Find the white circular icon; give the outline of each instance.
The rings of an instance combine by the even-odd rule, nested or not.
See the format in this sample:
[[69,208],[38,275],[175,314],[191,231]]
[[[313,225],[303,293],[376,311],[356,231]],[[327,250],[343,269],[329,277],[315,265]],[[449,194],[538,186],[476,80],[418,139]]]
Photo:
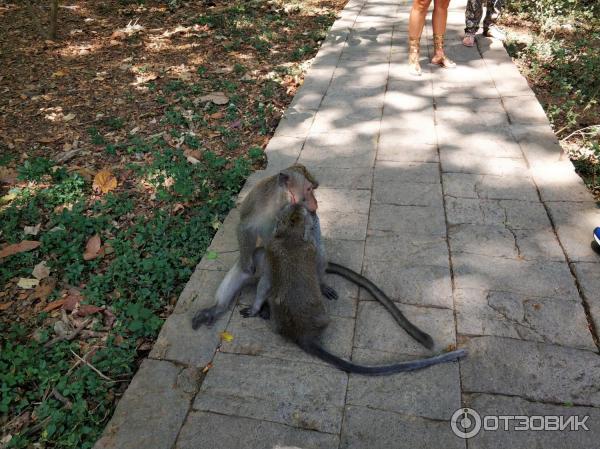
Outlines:
[[481,428],[481,417],[475,410],[468,408],[462,408],[455,411],[451,418],[451,427],[454,434],[460,438],[465,439],[471,438],[478,434]]

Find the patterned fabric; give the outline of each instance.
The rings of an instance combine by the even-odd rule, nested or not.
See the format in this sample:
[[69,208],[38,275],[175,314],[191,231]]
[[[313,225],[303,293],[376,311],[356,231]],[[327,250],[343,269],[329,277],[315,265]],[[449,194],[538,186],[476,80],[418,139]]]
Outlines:
[[504,5],[504,0],[472,0],[468,0],[465,14],[466,24],[465,32],[475,34],[479,27],[483,13],[483,5],[484,1],[487,4],[486,13],[483,23],[484,30],[488,28],[495,23]]

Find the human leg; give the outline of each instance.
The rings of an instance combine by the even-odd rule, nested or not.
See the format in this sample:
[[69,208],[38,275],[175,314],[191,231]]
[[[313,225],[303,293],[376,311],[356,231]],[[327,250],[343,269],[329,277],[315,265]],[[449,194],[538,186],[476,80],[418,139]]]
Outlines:
[[421,69],[419,61],[420,49],[420,40],[424,25],[426,16],[431,0],[414,0],[413,3],[409,19],[409,70],[416,75],[421,75]]
[[434,0],[433,23],[434,53],[435,52],[431,62],[434,64],[439,65],[445,68],[453,68],[457,65],[445,55],[444,48],[444,36],[446,29],[448,10],[450,0]]

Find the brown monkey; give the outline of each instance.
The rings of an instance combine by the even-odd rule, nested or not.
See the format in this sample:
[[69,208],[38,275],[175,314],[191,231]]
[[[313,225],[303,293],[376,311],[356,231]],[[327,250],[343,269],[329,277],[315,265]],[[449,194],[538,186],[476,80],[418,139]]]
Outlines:
[[276,175],[263,179],[251,190],[240,206],[240,221],[237,232],[240,249],[240,258],[223,279],[217,291],[215,305],[198,311],[193,317],[192,326],[195,330],[202,324],[210,325],[227,310],[235,297],[245,284],[258,280],[256,299],[251,307],[242,309],[241,313],[245,317],[260,315],[271,285],[270,272],[259,266],[264,260],[264,247],[271,241],[277,215],[281,209],[290,204],[301,204],[312,214],[312,238],[316,243],[318,253],[316,269],[320,280],[321,291],[327,299],[337,299],[337,292],[325,283],[325,273],[337,274],[364,288],[387,309],[401,326],[416,340],[428,348],[432,348],[434,344],[431,337],[410,323],[389,297],[370,281],[361,275],[345,267],[327,261],[324,246],[321,239],[320,221],[316,212],[318,207],[314,191],[320,184],[302,164],[295,164]]
[[330,320],[321,297],[320,280],[317,272],[318,242],[313,238],[314,216],[300,204],[290,204],[282,209],[278,216],[273,239],[266,246],[266,255],[265,268],[271,272],[271,288],[268,296],[269,306],[277,332],[297,343],[305,351],[347,372],[369,375],[383,375],[414,370],[445,362],[454,361],[466,355],[466,351],[462,349],[438,355],[430,358],[405,362],[382,366],[363,366],[340,358],[325,350],[319,341]]
[[[318,187],[318,183],[303,165],[296,164],[272,176],[268,177],[260,181],[248,194],[240,206],[240,221],[237,231],[240,253],[240,258],[227,274],[221,283],[216,294],[216,305],[199,311],[193,316],[192,325],[195,330],[202,324],[211,325],[221,315],[226,311],[237,294],[243,286],[255,279],[255,250],[265,246],[271,240],[277,214],[285,206],[289,204],[299,204],[315,214],[318,206],[313,190]],[[334,289],[322,282],[322,293],[331,299],[337,299],[337,294]],[[268,285],[266,278],[258,287],[258,296],[264,298]]]

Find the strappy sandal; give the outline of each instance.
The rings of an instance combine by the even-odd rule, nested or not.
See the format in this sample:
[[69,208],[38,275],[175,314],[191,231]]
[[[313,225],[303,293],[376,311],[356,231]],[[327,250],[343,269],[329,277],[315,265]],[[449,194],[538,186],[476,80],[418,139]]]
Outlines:
[[[434,48],[436,55],[432,58],[431,63],[440,66],[444,68],[456,68],[456,63],[449,58],[444,54],[444,34],[433,34],[434,42]],[[441,55],[437,54],[441,52]]]
[[413,75],[418,76],[422,76],[422,71],[419,60],[420,56],[420,38],[409,38],[409,59],[408,57],[409,72]]

